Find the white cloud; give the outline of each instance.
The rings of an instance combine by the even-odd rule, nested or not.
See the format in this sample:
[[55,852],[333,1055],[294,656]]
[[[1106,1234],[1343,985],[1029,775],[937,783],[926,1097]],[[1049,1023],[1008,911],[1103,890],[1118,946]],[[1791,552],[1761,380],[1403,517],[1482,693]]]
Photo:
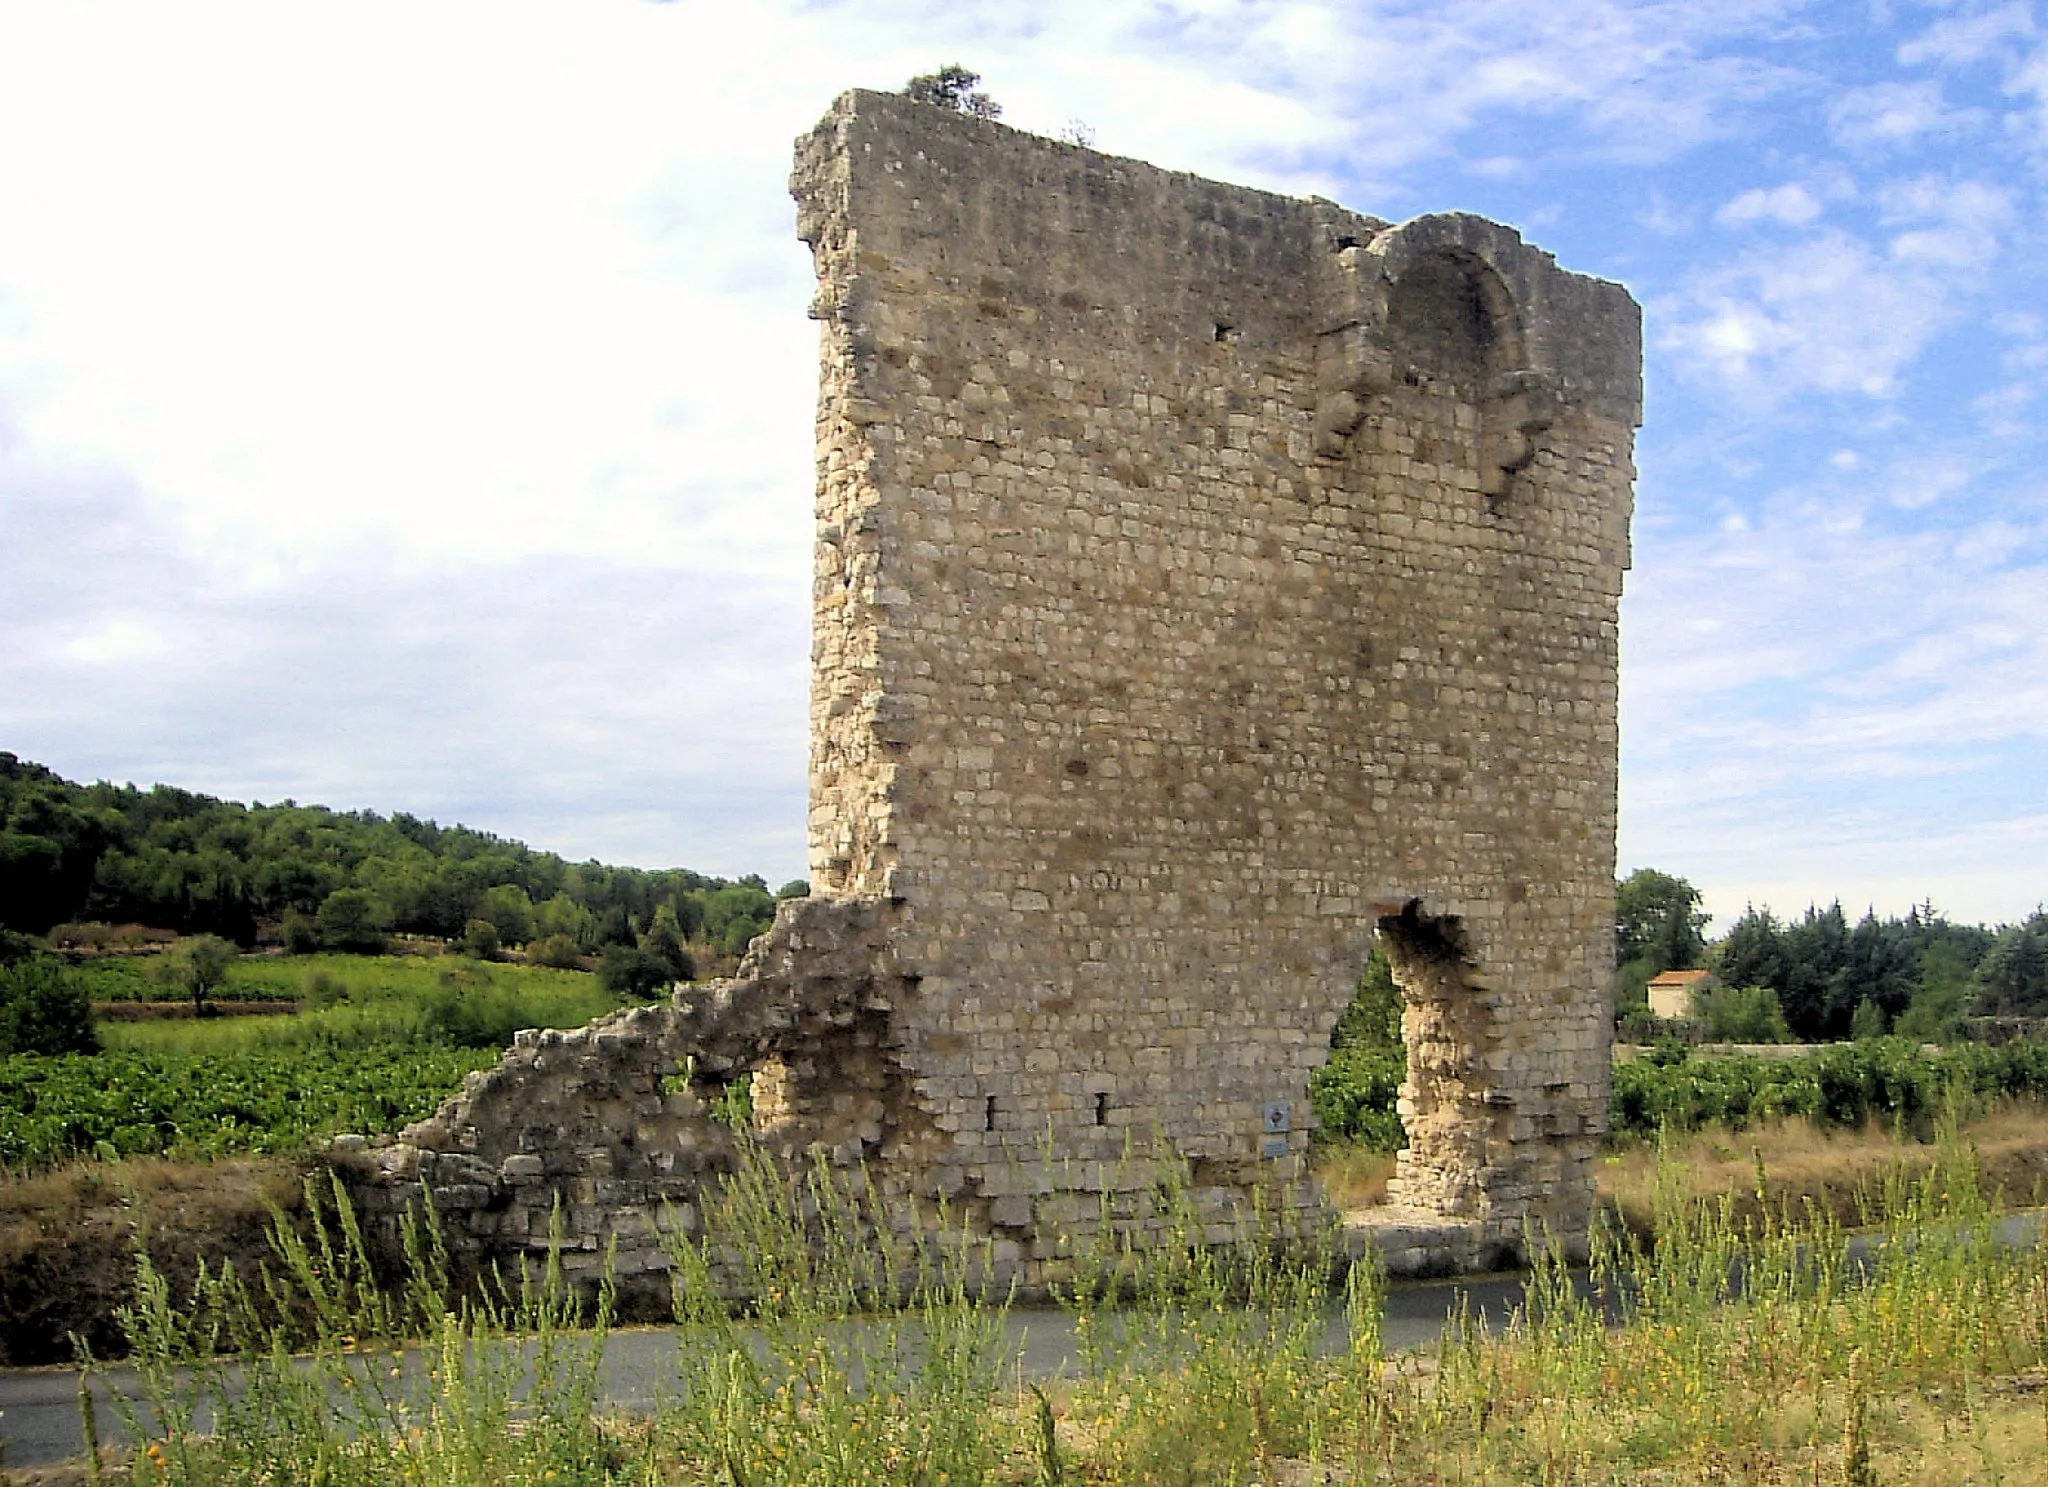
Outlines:
[[2030,38],[2037,34],[2029,0],[2015,0],[2008,4],[1956,15],[1933,24],[1917,38],[1899,47],[1898,60],[1909,65],[1927,64],[1960,67],[2006,51],[2008,42]]
[[1803,226],[1816,220],[1823,212],[1822,204],[1803,186],[1793,183],[1771,188],[1754,188],[1741,194],[1723,206],[1716,214],[1716,220],[1724,225],[1737,226],[1769,221],[1788,226]]
[[1907,266],[1888,263],[1860,240],[1839,230],[1824,230],[1789,246],[1748,251],[1735,263],[1700,275],[1679,292],[1651,305],[1662,343],[1696,374],[1713,379],[1746,401],[1771,402],[1810,391],[1888,397],[1897,391],[1901,375],[1949,318],[1944,286]]
[[1892,225],[1912,224],[1891,238],[1891,255],[1902,261],[1951,268],[1980,268],[1990,263],[1999,253],[2002,235],[2015,215],[2010,191],[1979,180],[1954,181],[1930,176],[1888,183],[1880,196],[1885,221]]
[[1951,109],[1944,100],[1940,83],[1932,79],[1911,82],[1891,81],[1850,89],[1836,96],[1826,109],[1830,132],[1836,142],[1852,149],[1907,148],[1932,136],[1952,134],[1976,128],[1982,123],[1982,111],[1974,109]]

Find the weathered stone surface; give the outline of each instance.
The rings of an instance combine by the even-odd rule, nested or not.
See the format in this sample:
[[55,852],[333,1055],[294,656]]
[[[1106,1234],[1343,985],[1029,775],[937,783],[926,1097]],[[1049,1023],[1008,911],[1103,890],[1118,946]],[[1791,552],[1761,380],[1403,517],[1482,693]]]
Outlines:
[[[1393,225],[1338,207],[1212,183],[883,95],[852,93],[798,147],[793,189],[819,278],[820,363],[810,826],[814,900],[788,906],[735,979],[568,1034],[530,1035],[406,1143],[471,1157],[486,1176],[382,1154],[389,1181],[495,1184],[490,1202],[541,1219],[560,1193],[575,1232],[629,1240],[731,1159],[730,1136],[706,1114],[724,1080],[752,1073],[757,1123],[773,1141],[869,1163],[894,1193],[947,1197],[1035,1282],[1110,1194],[1142,1194],[1161,1156],[1183,1163],[1213,1235],[1238,1233],[1252,1188],[1306,1205],[1307,1084],[1377,932],[1386,933],[1408,1001],[1400,1223],[1381,1248],[1483,1264],[1514,1251],[1531,1219],[1580,1247],[1607,1105],[1619,591],[1629,555],[1633,429],[1639,418],[1640,317],[1621,287],[1567,273],[1507,228],[1458,214]],[[1156,1218],[1132,1202],[1115,1220],[1143,1239]]]

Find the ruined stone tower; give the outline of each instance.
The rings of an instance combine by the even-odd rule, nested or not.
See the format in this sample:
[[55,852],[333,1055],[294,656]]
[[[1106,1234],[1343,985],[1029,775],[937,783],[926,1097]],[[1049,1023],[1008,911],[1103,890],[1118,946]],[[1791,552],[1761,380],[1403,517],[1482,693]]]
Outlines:
[[[1617,741],[1617,608],[1628,549],[1640,358],[1638,309],[1620,286],[1567,273],[1508,229],[1461,214],[1391,224],[1332,205],[1228,186],[1067,145],[890,95],[848,93],[798,146],[793,188],[817,270],[821,336],[810,827],[813,893],[758,944],[738,982],[683,995],[674,1011],[528,1044],[407,1141],[438,1194],[459,1168],[482,1245],[531,1243],[541,1205],[563,1190],[591,1233],[637,1235],[721,1160],[701,1085],[752,1068],[763,1128],[867,1162],[902,1192],[948,1194],[1025,1280],[1042,1280],[1106,1188],[1143,1192],[1153,1156],[1183,1161],[1216,1238],[1236,1232],[1254,1186],[1306,1205],[1307,1085],[1379,931],[1409,1002],[1397,1212],[1454,1263],[1484,1264],[1513,1252],[1531,1219],[1582,1246],[1607,1106]],[[1112,1196],[1110,1211],[1144,1235],[1145,1203]],[[678,1093],[672,1072],[685,1054],[701,1086]],[[413,1158],[382,1162],[402,1184]]]

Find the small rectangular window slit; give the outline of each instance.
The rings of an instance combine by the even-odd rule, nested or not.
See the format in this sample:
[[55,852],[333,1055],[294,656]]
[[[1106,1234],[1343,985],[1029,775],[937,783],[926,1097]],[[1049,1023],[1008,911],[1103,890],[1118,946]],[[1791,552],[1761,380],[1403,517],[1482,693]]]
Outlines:
[[1107,1126],[1107,1120],[1109,1097],[1107,1093],[1097,1092],[1095,1099],[1094,1124],[1098,1126]]
[[993,1132],[996,1128],[997,1099],[993,1094],[986,1098],[984,1131]]

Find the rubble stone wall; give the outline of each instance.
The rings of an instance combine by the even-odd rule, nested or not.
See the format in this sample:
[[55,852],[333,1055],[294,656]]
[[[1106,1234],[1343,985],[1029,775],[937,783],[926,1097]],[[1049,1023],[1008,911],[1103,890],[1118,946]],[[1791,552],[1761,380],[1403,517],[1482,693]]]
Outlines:
[[1616,776],[1617,608],[1628,551],[1640,355],[1638,310],[1619,286],[1566,273],[1508,229],[1463,215],[1393,225],[1336,206],[1203,181],[877,94],[851,94],[800,144],[794,187],[819,276],[823,335],[811,866],[816,890],[898,903],[896,962],[919,987],[902,1039],[914,1087],[969,1189],[1004,1188],[1007,1157],[1049,1136],[1056,1160],[1098,1161],[1130,1130],[1155,1131],[1224,1199],[1305,1150],[1307,1082],[1382,923],[1409,998],[1411,1140],[1396,1196],[1514,1244],[1529,1216],[1582,1236],[1606,1108]]
[[530,1039],[410,1144],[489,1191],[508,1242],[531,1238],[537,1205],[507,1183],[569,1183],[580,1226],[617,1233],[718,1164],[698,1111],[652,1072],[692,1052],[702,1070],[764,1065],[765,1122],[860,1148],[904,1191],[948,1195],[1032,1282],[1050,1275],[1065,1236],[1104,1210],[1143,1235],[1153,1156],[1181,1163],[1217,1239],[1239,1232],[1255,1187],[1306,1208],[1307,1081],[1381,931],[1409,1001],[1400,1208],[1462,1226],[1469,1264],[1511,1253],[1531,1218],[1582,1244],[1607,1106],[1617,742],[1617,607],[1626,566],[1641,362],[1638,309],[1620,286],[1567,273],[1507,228],[1458,214],[1392,224],[1339,207],[1205,181],[883,94],[849,93],[799,145],[792,187],[817,270],[821,337],[810,830],[813,903],[779,921],[737,984],[575,1034]]

